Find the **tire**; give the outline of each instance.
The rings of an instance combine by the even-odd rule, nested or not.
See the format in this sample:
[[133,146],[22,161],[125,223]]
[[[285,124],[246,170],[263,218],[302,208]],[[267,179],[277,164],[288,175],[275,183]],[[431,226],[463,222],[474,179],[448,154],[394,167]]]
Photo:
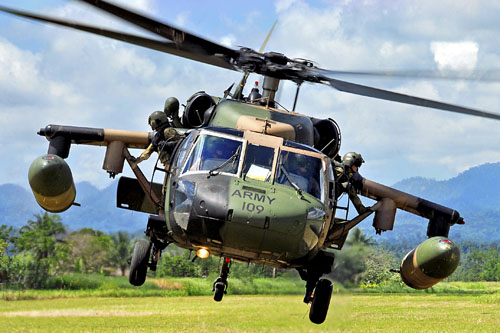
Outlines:
[[314,295],[309,314],[310,321],[316,324],[320,324],[324,322],[326,318],[329,306],[333,288],[331,281],[324,279],[320,279],[317,284],[314,293]]
[[222,282],[217,282],[215,285],[214,295],[214,299],[216,302],[220,302],[222,300],[224,293],[225,288],[225,284]]
[[129,274],[129,281],[132,285],[136,286],[140,286],[144,284],[146,277],[151,247],[151,243],[149,241],[141,240],[135,243],[132,257]]

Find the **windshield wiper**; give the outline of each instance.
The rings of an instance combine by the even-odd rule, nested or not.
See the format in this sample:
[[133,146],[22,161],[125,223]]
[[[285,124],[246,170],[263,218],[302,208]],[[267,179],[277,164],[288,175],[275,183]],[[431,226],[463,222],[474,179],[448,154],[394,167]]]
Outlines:
[[280,170],[285,176],[287,180],[291,185],[297,192],[301,197],[302,199],[304,198],[303,194],[303,190],[295,183],[292,181],[290,176],[283,166],[282,158],[281,160],[280,158],[279,166]]
[[232,156],[228,158],[228,159],[218,166],[214,168],[209,171],[209,177],[211,176],[215,176],[219,174],[220,174],[221,170],[230,163],[232,162],[232,166],[234,169],[234,166],[240,153],[242,145],[241,147],[241,144],[233,154]]

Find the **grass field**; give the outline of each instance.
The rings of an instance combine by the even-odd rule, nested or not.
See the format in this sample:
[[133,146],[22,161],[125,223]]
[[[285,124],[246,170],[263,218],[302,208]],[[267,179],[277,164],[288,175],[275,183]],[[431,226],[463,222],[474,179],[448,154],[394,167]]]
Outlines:
[[301,296],[249,296],[227,295],[221,303],[214,302],[210,296],[121,298],[93,297],[11,301],[0,300],[0,332],[29,331],[149,331],[204,332],[208,331],[227,332],[243,331],[255,332],[362,331],[421,332],[425,331],[456,332],[470,331],[479,332],[485,331],[498,332],[500,328],[500,295],[496,293],[479,295],[419,294],[334,294],[327,319],[323,325],[310,324],[307,313],[309,307],[301,302]]

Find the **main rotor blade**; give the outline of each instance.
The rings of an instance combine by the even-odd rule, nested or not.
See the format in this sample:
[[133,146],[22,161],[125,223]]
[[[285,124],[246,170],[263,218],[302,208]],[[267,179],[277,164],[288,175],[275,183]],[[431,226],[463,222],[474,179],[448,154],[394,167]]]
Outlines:
[[493,119],[500,120],[500,114],[496,114],[478,110],[440,102],[403,94],[380,89],[348,82],[325,77],[321,78],[319,78],[319,82],[329,85],[337,90],[350,93],[380,99],[425,107],[426,107],[464,114]]
[[260,48],[258,52],[259,53],[263,53],[266,46],[269,40],[278,21],[276,19],[275,21],[269,32]]
[[162,41],[136,35],[95,27],[78,23],[25,12],[1,6],[0,7],[0,11],[5,12],[22,17],[38,21],[50,23],[78,30],[83,31],[102,36],[151,49],[171,54],[208,64],[232,70],[237,70],[224,58],[211,55],[206,55],[200,52],[196,53],[182,48],[172,42]]
[[437,71],[421,70],[399,71],[388,70],[386,71],[346,71],[324,70],[323,73],[329,76],[337,76],[341,75],[386,78],[399,78],[422,79],[458,80],[474,81],[481,82],[496,82],[500,81],[500,69],[495,69],[491,70],[467,70],[461,71],[451,70]]
[[[243,89],[246,84],[250,72],[246,70],[238,86],[236,87],[235,92],[233,96],[236,99],[241,99],[242,97],[242,93]],[[277,23],[276,19],[260,48],[258,52],[262,54],[270,38]]]
[[170,25],[160,22],[137,13],[101,0],[79,0],[104,11],[150,32],[171,40],[177,45],[189,49],[195,47],[204,51],[209,55],[213,55],[220,54],[235,59],[238,55],[237,51],[207,40]]

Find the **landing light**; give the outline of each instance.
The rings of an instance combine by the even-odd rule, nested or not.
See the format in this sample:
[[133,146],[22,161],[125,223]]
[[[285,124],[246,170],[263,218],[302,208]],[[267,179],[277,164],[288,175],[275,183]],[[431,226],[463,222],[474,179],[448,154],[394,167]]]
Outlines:
[[210,253],[207,249],[203,248],[199,248],[196,252],[196,254],[199,258],[204,259],[208,258],[210,254]]

